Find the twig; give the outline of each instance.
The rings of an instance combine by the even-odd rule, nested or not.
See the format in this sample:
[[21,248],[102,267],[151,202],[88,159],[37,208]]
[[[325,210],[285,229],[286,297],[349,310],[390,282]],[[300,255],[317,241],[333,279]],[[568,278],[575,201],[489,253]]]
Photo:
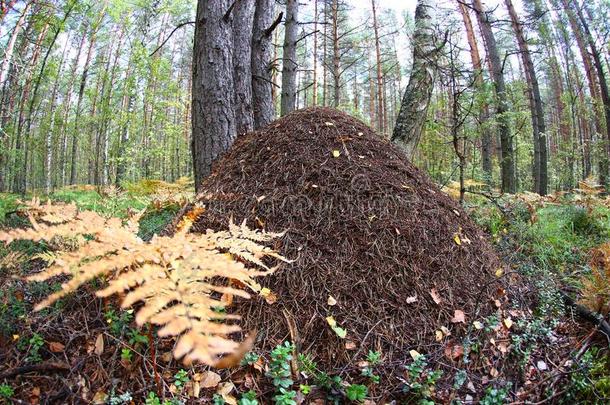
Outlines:
[[62,363],[48,362],[46,363],[29,365],[18,367],[0,374],[0,380],[18,375],[32,372],[45,371],[69,371],[69,365]]

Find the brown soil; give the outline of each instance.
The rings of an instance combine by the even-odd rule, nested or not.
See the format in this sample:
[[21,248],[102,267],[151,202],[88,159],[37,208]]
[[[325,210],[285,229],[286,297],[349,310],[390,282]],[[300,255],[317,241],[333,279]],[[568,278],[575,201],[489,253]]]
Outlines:
[[[232,216],[236,223],[246,219],[249,226],[286,233],[277,246],[286,257],[296,260],[260,282],[279,296],[277,302],[269,305],[261,298],[241,303],[237,311],[243,314],[245,329],[259,330],[259,346],[268,349],[284,340],[297,340],[299,351],[311,354],[327,370],[350,369],[370,350],[380,350],[384,355],[384,364],[391,364],[408,358],[410,348],[425,352],[438,349],[434,332],[444,325],[458,337],[470,322],[493,311],[492,291],[496,290],[496,272],[502,265],[482,232],[459,205],[442,192],[428,177],[412,165],[398,148],[375,133],[361,121],[330,108],[315,108],[294,112],[263,129],[243,136],[215,166],[211,175],[203,184],[200,199],[208,208],[193,229],[224,229]],[[326,316],[331,316],[348,332],[345,340],[338,338],[327,323]],[[464,311],[466,323],[452,323],[455,310]],[[346,350],[346,341],[356,342],[356,349]],[[336,305],[328,305],[329,295],[338,301]],[[441,301],[437,303],[433,297],[435,293]],[[293,319],[295,328],[288,327]]]

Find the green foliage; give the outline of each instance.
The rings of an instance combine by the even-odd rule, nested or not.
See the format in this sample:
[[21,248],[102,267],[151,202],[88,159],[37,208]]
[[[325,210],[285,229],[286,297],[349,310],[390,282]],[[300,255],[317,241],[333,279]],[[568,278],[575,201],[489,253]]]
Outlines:
[[260,358],[260,357],[261,356],[256,353],[251,351],[246,353],[240,363],[242,366],[255,364]]
[[187,382],[191,381],[190,380],[188,376],[188,372],[184,369],[180,369],[174,376],[174,385],[180,390],[182,390]]
[[215,405],[224,405],[226,402],[222,396],[218,394],[214,394],[212,400],[212,404]]
[[500,388],[493,386],[487,388],[484,396],[479,403],[482,405],[502,405],[506,403],[511,385],[511,383],[507,383],[506,386]]
[[601,398],[610,398],[610,354],[605,350],[594,347],[585,352],[578,362],[574,366],[575,370],[571,374],[563,404],[571,403],[594,404]]
[[346,387],[346,395],[349,400],[354,401],[361,402],[365,400],[368,393],[368,389],[365,385],[353,384]]
[[367,361],[368,365],[362,368],[361,373],[364,376],[370,379],[372,383],[377,384],[380,382],[380,376],[374,373],[374,368],[381,363],[382,354],[380,352],[370,351],[367,356]]
[[275,347],[271,353],[271,359],[269,365],[269,369],[266,375],[272,379],[272,382],[276,389],[290,387],[293,383],[291,376],[290,362],[292,359],[292,353],[294,349],[293,345],[289,342],[284,342],[283,346],[282,344]]
[[415,358],[412,363],[406,367],[407,373],[407,380],[403,390],[413,394],[418,398],[421,404],[434,403],[430,401],[436,387],[436,384],[443,374],[442,370],[430,370],[428,367],[428,363],[425,355],[418,354]]
[[42,361],[42,356],[41,358],[40,350],[44,345],[44,339],[39,334],[35,333],[31,336],[28,342],[29,346],[28,351],[27,361],[34,363],[38,363]]
[[14,389],[9,385],[5,383],[1,384],[0,385],[0,400],[9,399],[14,396]]
[[172,205],[165,206],[160,209],[153,209],[146,212],[141,218],[139,224],[140,225],[138,235],[144,240],[149,240],[156,234],[163,230],[174,218],[180,207],[178,204],[170,204]]
[[133,354],[131,350],[127,348],[123,348],[122,350],[121,348],[121,359],[125,361],[130,362],[132,361]]
[[250,390],[242,395],[240,399],[237,401],[239,405],[258,405],[258,402],[256,398],[256,394],[254,391]]
[[274,402],[278,405],[295,405],[297,404],[295,400],[296,396],[296,392],[292,390],[287,390],[286,388],[280,387],[279,390],[273,398]]
[[121,311],[117,312],[116,310],[111,308],[112,309],[107,310],[104,316],[106,320],[110,327],[110,330],[113,336],[118,337],[122,335],[127,329],[130,323],[133,319],[133,310]]

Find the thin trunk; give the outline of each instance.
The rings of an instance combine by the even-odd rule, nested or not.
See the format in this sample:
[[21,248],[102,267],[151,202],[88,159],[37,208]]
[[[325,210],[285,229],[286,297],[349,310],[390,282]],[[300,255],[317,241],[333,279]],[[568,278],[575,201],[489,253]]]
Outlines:
[[281,117],[287,114],[295,109],[297,92],[297,71],[298,65],[296,57],[296,50],[298,31],[298,16],[299,0],[287,0],[286,8],[285,33],[283,48],[282,69],[282,78]]
[[312,82],[313,92],[312,103],[314,107],[318,105],[318,96],[317,91],[318,86],[317,75],[317,64],[318,52],[317,48],[318,44],[318,34],[317,36],[318,28],[318,0],[314,0],[314,18],[313,49],[313,78]]
[[[479,49],[470,15],[469,10],[465,4],[458,2],[465,26],[475,78],[475,88],[479,91],[484,91],[483,69]],[[486,102],[480,107],[479,120],[479,128],[481,132],[481,151],[482,167],[486,182],[491,182],[492,178],[492,137],[487,124],[489,117],[489,107]]]
[[341,76],[340,67],[339,36],[338,33],[338,0],[332,0],[332,29],[333,51],[333,68],[332,72],[334,85],[334,92],[333,107],[338,108],[340,104],[340,74]]
[[516,36],[527,84],[533,132],[534,156],[533,171],[534,187],[534,191],[541,195],[546,195],[548,186],[546,127],[544,118],[544,114],[538,80],[525,35],[520,21],[511,0],[505,0],[505,4],[508,10],[512,25]]
[[382,135],[386,133],[385,129],[384,120],[385,115],[384,108],[383,85],[383,78],[381,60],[381,54],[379,32],[377,17],[377,12],[375,2],[375,0],[371,0],[375,45],[376,56],[377,84],[377,106],[378,130]]
[[473,4],[485,43],[495,92],[496,104],[496,114],[500,139],[501,155],[501,188],[503,192],[512,193],[516,193],[516,177],[513,144],[508,114],[509,108],[505,85],[502,61],[499,53],[491,26],[490,15],[491,13],[484,10],[480,0],[473,0]]
[[12,59],[13,54],[18,35],[21,30],[23,26],[30,7],[32,3],[31,2],[27,2],[16,24],[11,33],[11,35],[4,51],[4,55],[1,67],[0,68],[0,87],[4,87],[4,86]]

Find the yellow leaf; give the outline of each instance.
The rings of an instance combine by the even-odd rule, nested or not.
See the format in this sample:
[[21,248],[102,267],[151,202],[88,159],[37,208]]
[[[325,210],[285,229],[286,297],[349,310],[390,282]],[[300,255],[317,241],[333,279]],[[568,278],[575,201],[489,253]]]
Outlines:
[[482,323],[478,321],[474,321],[473,324],[473,325],[475,328],[475,329],[479,330],[483,328],[483,324]]
[[512,319],[510,318],[505,318],[503,322],[506,328],[509,329],[512,327],[513,323]]
[[336,321],[333,316],[329,316],[325,318],[327,322],[331,328],[335,327],[337,325]]
[[454,241],[457,245],[461,245],[461,241],[460,237],[457,233],[455,234],[454,235]]
[[20,337],[20,335],[18,334],[13,334],[12,337],[14,341],[15,339],[15,341],[19,339]]
[[503,269],[499,268],[500,269],[497,269],[495,273],[496,277],[498,277],[498,278],[502,276],[503,274]]
[[436,340],[437,342],[441,342],[444,336],[442,331],[440,330],[436,330],[435,335]]
[[334,158],[338,158],[341,154],[339,150],[334,150],[333,149],[332,154]]

